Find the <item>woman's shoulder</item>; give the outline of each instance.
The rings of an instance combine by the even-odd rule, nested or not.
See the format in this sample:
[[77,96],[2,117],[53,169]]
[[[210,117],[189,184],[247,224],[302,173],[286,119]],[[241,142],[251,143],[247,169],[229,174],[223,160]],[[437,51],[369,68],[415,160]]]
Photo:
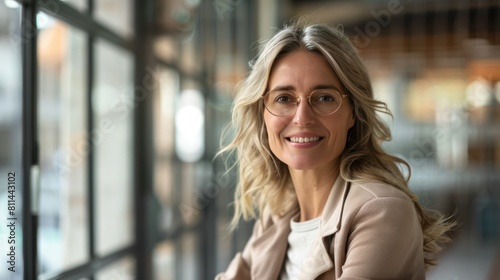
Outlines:
[[361,182],[351,183],[343,206],[343,220],[358,223],[362,220],[371,220],[375,215],[380,219],[380,225],[396,224],[400,223],[402,218],[407,222],[413,218],[414,225],[419,225],[419,220],[417,210],[414,203],[408,194],[397,187],[383,182],[372,181],[370,182]]
[[356,201],[360,204],[363,204],[369,201],[374,200],[387,199],[391,200],[395,199],[397,200],[401,199],[412,203],[411,197],[398,187],[379,181],[362,181],[360,182],[351,182],[347,198],[351,203]]

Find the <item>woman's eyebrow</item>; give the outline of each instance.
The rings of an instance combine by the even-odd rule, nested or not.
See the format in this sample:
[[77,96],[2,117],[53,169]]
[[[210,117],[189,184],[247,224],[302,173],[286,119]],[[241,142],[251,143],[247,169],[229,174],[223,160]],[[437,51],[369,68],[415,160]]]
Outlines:
[[296,88],[290,85],[286,85],[284,86],[278,86],[274,87],[271,91],[294,91],[295,89]]
[[340,92],[340,89],[336,86],[332,84],[319,84],[321,85],[317,85],[311,88],[311,90],[328,89],[333,89]]
[[[333,89],[339,91],[341,90],[336,86],[332,84],[321,84],[311,87],[311,91],[315,90],[324,89]],[[295,91],[295,87],[291,85],[285,85],[283,86],[277,86],[272,89],[272,91],[282,90],[285,91]]]

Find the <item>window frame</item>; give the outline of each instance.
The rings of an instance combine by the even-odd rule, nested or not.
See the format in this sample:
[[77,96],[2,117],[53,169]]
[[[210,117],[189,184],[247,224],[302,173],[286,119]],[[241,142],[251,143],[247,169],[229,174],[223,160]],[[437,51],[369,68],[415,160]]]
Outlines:
[[[117,47],[130,52],[134,58],[134,87],[143,73],[137,70],[138,61],[143,58],[137,55],[137,43],[132,39],[125,38],[101,24],[92,17],[94,4],[94,0],[87,0],[88,9],[82,12],[59,0],[17,0],[22,7],[21,37],[22,73],[23,88],[22,123],[22,202],[24,206],[22,216],[23,271],[24,279],[40,279],[44,280],[94,278],[95,274],[100,270],[128,256],[132,256],[136,263],[136,276],[140,279],[149,279],[141,277],[149,270],[146,266],[150,255],[149,250],[137,249],[145,246],[144,230],[148,214],[143,208],[137,207],[142,197],[137,197],[137,193],[143,194],[136,182],[148,176],[148,172],[143,170],[135,172],[133,181],[134,187],[134,232],[135,240],[133,245],[123,247],[114,252],[101,256],[96,253],[95,215],[94,166],[94,147],[90,144],[87,164],[88,172],[87,194],[88,246],[89,260],[81,265],[61,271],[39,275],[37,267],[38,261],[37,243],[38,231],[38,203],[39,177],[36,173],[39,165],[39,157],[37,115],[38,98],[37,75],[38,71],[37,54],[37,31],[36,18],[38,12],[44,12],[72,27],[76,27],[87,35],[87,71],[86,75],[87,91],[87,104],[85,109],[87,116],[87,133],[94,129],[94,117],[92,111],[92,101],[94,78],[95,39],[103,39]],[[144,21],[144,17],[139,16],[145,12],[138,1],[130,1],[134,12],[134,29],[138,28],[137,21]],[[134,113],[133,126],[134,136],[138,126],[138,122],[143,120],[138,116],[146,111],[136,109]],[[142,138],[133,138],[135,149],[144,142]],[[140,104],[137,108],[143,107],[148,104]],[[144,236],[137,236],[140,231]]]
[[[182,224],[163,232],[157,232],[157,227],[151,218],[156,216],[149,207],[154,194],[154,131],[152,123],[152,97],[137,103],[133,111],[133,134],[132,138],[133,170],[134,243],[101,257],[96,253],[95,184],[95,148],[90,144],[87,165],[88,179],[87,187],[88,250],[89,260],[85,263],[66,270],[38,275],[37,231],[38,227],[37,199],[39,155],[37,115],[38,98],[37,32],[36,17],[38,12],[43,12],[85,33],[87,37],[86,108],[87,133],[93,131],[95,118],[92,111],[94,89],[95,45],[96,40],[103,40],[131,53],[133,57],[134,93],[137,97],[145,92],[135,92],[136,87],[142,85],[150,70],[165,67],[177,72],[180,85],[184,79],[197,82],[206,100],[216,102],[217,95],[214,85],[217,69],[212,51],[217,49],[218,43],[233,48],[232,36],[220,42],[208,34],[217,34],[223,25],[229,25],[232,35],[241,26],[245,26],[253,39],[246,39],[253,42],[256,37],[256,23],[249,17],[243,17],[242,23],[237,20],[242,14],[250,14],[257,8],[254,2],[244,2],[248,9],[232,9],[227,12],[228,19],[223,21],[211,2],[201,2],[195,25],[195,46],[201,66],[193,72],[183,67],[179,61],[168,61],[157,57],[153,49],[155,24],[150,15],[155,8],[155,0],[131,0],[134,34],[141,34],[140,38],[134,35],[127,39],[100,23],[93,17],[95,0],[87,0],[87,9],[82,11],[60,0],[15,0],[22,6],[21,23],[22,85],[22,116],[22,168],[23,238],[23,278],[49,280],[94,279],[97,272],[128,256],[135,259],[134,279],[153,279],[153,253],[156,245],[168,240],[174,244],[175,264],[175,279],[182,277],[182,261],[177,260],[184,252],[179,242],[186,235],[196,236],[198,246],[196,263],[201,266],[196,277],[210,277],[216,274],[218,261],[217,230],[214,226],[222,214],[218,212],[219,204],[226,203],[214,196],[200,214],[198,221],[193,224]],[[220,125],[210,123],[205,126],[205,153],[198,163],[190,163],[200,170],[216,173],[221,171],[221,167],[210,165],[218,145],[218,135],[208,135],[218,129]],[[181,187],[186,180],[180,176],[172,176],[174,198],[173,209],[177,211],[181,203]],[[179,174],[186,169],[186,164],[176,157],[174,152],[171,158],[172,174]],[[206,106],[205,117],[209,116],[223,122],[216,109]],[[204,180],[212,180],[209,175],[202,173],[193,187],[199,190]],[[246,45],[240,51],[246,59],[256,52],[248,49]],[[232,236],[231,249],[236,252],[237,247]],[[182,46],[176,45],[176,52],[184,52]],[[146,93],[153,96],[153,89],[146,89]]]

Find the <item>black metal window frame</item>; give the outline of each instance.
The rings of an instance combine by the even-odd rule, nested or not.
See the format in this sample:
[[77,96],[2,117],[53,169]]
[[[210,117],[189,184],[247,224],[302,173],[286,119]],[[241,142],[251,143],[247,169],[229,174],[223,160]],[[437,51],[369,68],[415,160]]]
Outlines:
[[[134,223],[135,243],[104,256],[97,256],[95,245],[95,211],[93,206],[95,198],[94,187],[93,161],[94,155],[93,146],[89,145],[87,198],[88,234],[88,247],[89,261],[76,267],[63,271],[38,276],[37,261],[37,240],[38,218],[36,210],[31,207],[34,200],[32,189],[32,184],[36,184],[36,178],[32,178],[32,170],[39,165],[39,158],[37,116],[38,95],[37,82],[38,67],[37,62],[37,32],[36,17],[38,12],[43,12],[53,17],[81,30],[87,34],[87,105],[85,109],[87,114],[87,132],[93,131],[92,97],[94,61],[94,43],[96,39],[103,39],[118,47],[128,51],[134,55],[134,85],[143,80],[144,72],[137,70],[143,65],[144,57],[137,55],[146,46],[133,40],[127,39],[101,24],[92,17],[94,9],[94,0],[88,0],[86,12],[82,12],[59,0],[17,0],[22,6],[21,39],[22,43],[22,75],[23,85],[22,92],[23,98],[22,113],[23,117],[22,124],[22,170],[23,181],[22,192],[23,214],[23,271],[24,279],[39,279],[48,280],[63,279],[67,280],[85,278],[94,280],[94,274],[99,270],[127,256],[135,257],[136,266],[134,278],[139,279],[151,279],[151,248],[147,244],[147,228],[146,223],[148,214],[145,209],[145,203],[148,192],[151,188],[150,171],[134,168]],[[141,129],[143,123],[147,121],[148,107],[148,102],[141,102],[137,107],[134,113],[134,163],[138,160],[148,162],[151,155],[147,153],[144,156],[144,145],[150,137],[150,131]],[[133,0],[134,24],[135,34],[142,30],[146,30],[148,26],[144,24],[148,8],[151,8],[151,0],[143,1]],[[143,158],[137,159],[138,154]]]
[[[87,133],[94,129],[94,117],[92,113],[95,55],[95,40],[104,40],[132,54],[134,61],[134,87],[142,84],[148,68],[158,66],[177,71],[180,81],[187,79],[196,81],[207,100],[213,98],[214,92],[213,84],[216,68],[213,60],[206,60],[211,55],[206,44],[216,47],[217,42],[207,34],[216,34],[221,23],[211,2],[203,2],[197,23],[197,52],[201,54],[202,70],[196,74],[183,70],[177,61],[166,61],[156,56],[153,50],[154,26],[154,0],[132,0],[134,17],[134,34],[140,34],[140,38],[136,35],[128,39],[111,30],[94,19],[94,0],[87,0],[87,10],[83,12],[60,0],[15,0],[22,5],[22,15],[21,34],[22,38],[23,122],[22,164],[23,188],[23,267],[24,279],[38,279],[49,280],[94,279],[95,273],[104,268],[127,256],[133,256],[136,263],[133,279],[153,279],[153,251],[156,245],[165,241],[170,241],[175,245],[176,279],[182,278],[181,263],[177,260],[183,253],[180,242],[185,234],[195,233],[199,241],[198,261],[201,266],[198,276],[202,278],[215,274],[217,253],[215,223],[217,219],[217,198],[213,199],[202,213],[199,222],[193,225],[182,225],[156,235],[156,227],[150,219],[154,213],[150,213],[148,205],[154,195],[153,186],[154,155],[152,107],[152,97],[137,103],[134,110],[133,129],[133,151],[134,175],[133,182],[135,243],[105,256],[99,256],[96,252],[94,172],[94,148],[89,144],[87,197],[88,235],[88,251],[89,259],[86,263],[70,269],[49,274],[38,275],[37,262],[37,237],[38,219],[36,211],[30,207],[33,201],[31,170],[39,164],[39,158],[37,116],[38,95],[37,82],[38,69],[37,60],[37,34],[36,17],[38,12],[43,12],[87,33],[87,104],[85,109],[87,114]],[[202,160],[205,164],[212,160],[215,141],[207,136],[205,145],[213,148],[206,152]],[[184,165],[174,154],[172,158],[173,173]],[[232,13],[228,21],[222,24],[233,24],[232,32],[236,35],[236,13]],[[215,130],[215,126],[212,124],[205,127],[207,133]],[[172,206],[177,209],[181,197],[177,197]],[[173,184],[182,183],[183,178],[174,178]],[[251,27],[252,38],[255,38],[255,28]],[[253,2],[248,6],[255,8]],[[177,187],[174,192],[179,195]]]

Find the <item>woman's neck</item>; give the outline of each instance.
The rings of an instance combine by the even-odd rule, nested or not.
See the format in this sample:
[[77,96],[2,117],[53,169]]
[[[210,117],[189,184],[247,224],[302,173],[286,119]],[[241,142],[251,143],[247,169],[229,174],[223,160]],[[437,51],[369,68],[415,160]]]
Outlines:
[[338,175],[339,171],[332,171],[332,168],[327,170],[331,172],[322,172],[318,170],[290,170],[290,173],[297,197],[300,209],[300,215],[299,222],[306,221],[320,216],[326,203],[332,187]]

